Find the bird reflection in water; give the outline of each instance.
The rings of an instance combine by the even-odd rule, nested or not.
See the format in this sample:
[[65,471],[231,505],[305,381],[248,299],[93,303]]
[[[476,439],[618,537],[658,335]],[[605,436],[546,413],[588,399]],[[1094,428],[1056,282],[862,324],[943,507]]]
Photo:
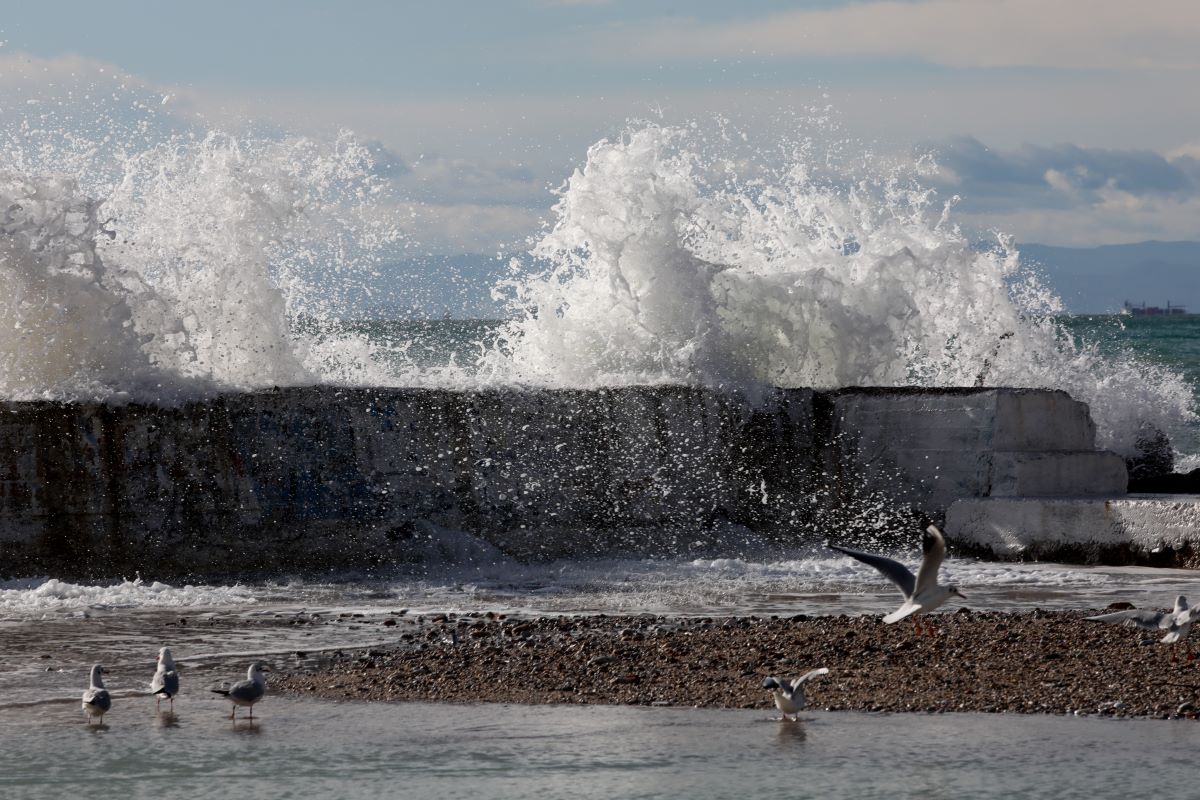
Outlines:
[[781,746],[790,746],[794,744],[802,743],[806,740],[807,735],[804,723],[798,720],[786,720],[778,727],[778,740]]

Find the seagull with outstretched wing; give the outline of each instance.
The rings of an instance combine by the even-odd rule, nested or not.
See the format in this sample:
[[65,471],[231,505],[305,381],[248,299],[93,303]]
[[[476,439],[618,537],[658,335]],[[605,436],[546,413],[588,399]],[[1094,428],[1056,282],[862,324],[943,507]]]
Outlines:
[[[1086,620],[1166,632],[1160,642],[1166,644],[1174,644],[1186,641],[1193,622],[1200,617],[1200,607],[1189,608],[1186,596],[1180,595],[1176,597],[1173,609],[1167,612],[1133,609],[1086,617]],[[1195,659],[1189,647],[1187,655],[1189,661]],[[1176,661],[1175,653],[1172,649],[1171,661]]]
[[789,680],[775,677],[768,677],[763,682],[762,687],[770,691],[778,708],[782,713],[782,719],[787,722],[789,714],[793,715],[793,719],[798,719],[798,713],[808,705],[804,689],[804,684],[815,678],[829,673],[829,669],[823,667],[812,670],[797,678]]
[[[882,618],[885,623],[891,624],[911,615],[928,613],[944,604],[951,596],[965,598],[954,585],[942,586],[937,583],[939,569],[945,557],[946,545],[939,528],[932,525],[927,528],[923,541],[924,555],[916,576],[903,564],[890,558],[829,544],[831,549],[841,552],[875,568],[899,588],[904,598],[904,603],[895,611]],[[923,628],[914,615],[914,624],[919,634]]]

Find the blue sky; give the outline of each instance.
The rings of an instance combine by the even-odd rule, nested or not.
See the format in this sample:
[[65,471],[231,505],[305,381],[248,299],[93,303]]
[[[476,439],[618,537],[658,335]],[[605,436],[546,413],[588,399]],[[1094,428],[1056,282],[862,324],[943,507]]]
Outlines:
[[0,107],[7,116],[24,112],[11,98],[36,94],[39,86],[115,73],[172,99],[171,109],[182,115],[201,113],[214,125],[236,128],[247,120],[299,133],[324,134],[350,127],[393,162],[398,194],[431,252],[491,252],[528,236],[554,200],[547,188],[561,183],[595,140],[618,133],[628,118],[661,113],[666,122],[726,115],[767,139],[799,118],[794,110],[830,104],[840,132],[875,153],[935,152],[943,171],[933,180],[943,192],[960,194],[959,221],[979,229],[1000,228],[1025,241],[1081,246],[1158,239],[1200,239],[1200,11],[1190,0],[1152,0],[1134,5],[1113,0],[906,0],[847,2],[638,2],[634,0],[515,0],[511,2],[241,2],[171,3],[112,0],[103,4],[62,2],[9,7],[0,25]]

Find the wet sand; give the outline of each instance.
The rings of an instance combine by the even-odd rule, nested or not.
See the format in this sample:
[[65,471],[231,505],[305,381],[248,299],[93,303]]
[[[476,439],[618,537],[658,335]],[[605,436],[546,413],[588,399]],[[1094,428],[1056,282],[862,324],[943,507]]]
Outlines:
[[580,616],[508,619],[494,614],[406,616],[382,621],[399,634],[399,646],[332,653],[307,669],[272,675],[272,690],[334,699],[543,704],[612,704],[722,708],[772,708],[771,697],[759,687],[765,675],[793,676],[823,665],[832,672],[808,685],[810,709],[876,711],[1066,713],[1159,717],[1192,716],[1200,705],[1200,660],[1188,660],[1184,647],[1159,644],[1155,633],[1082,620],[1089,612],[978,613],[964,610],[921,618],[933,622],[937,635],[918,635],[908,620],[885,626],[878,617],[702,618]]

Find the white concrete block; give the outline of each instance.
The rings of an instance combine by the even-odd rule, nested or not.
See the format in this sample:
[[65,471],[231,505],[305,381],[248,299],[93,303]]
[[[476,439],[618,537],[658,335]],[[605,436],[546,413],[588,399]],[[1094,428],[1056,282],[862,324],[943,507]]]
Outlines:
[[1092,563],[1145,563],[1180,566],[1195,566],[1200,548],[1200,495],[1128,495],[1110,499],[1069,497],[1051,498],[985,498],[957,500],[948,510],[945,527],[947,538],[954,545],[1002,560],[1047,560]]

